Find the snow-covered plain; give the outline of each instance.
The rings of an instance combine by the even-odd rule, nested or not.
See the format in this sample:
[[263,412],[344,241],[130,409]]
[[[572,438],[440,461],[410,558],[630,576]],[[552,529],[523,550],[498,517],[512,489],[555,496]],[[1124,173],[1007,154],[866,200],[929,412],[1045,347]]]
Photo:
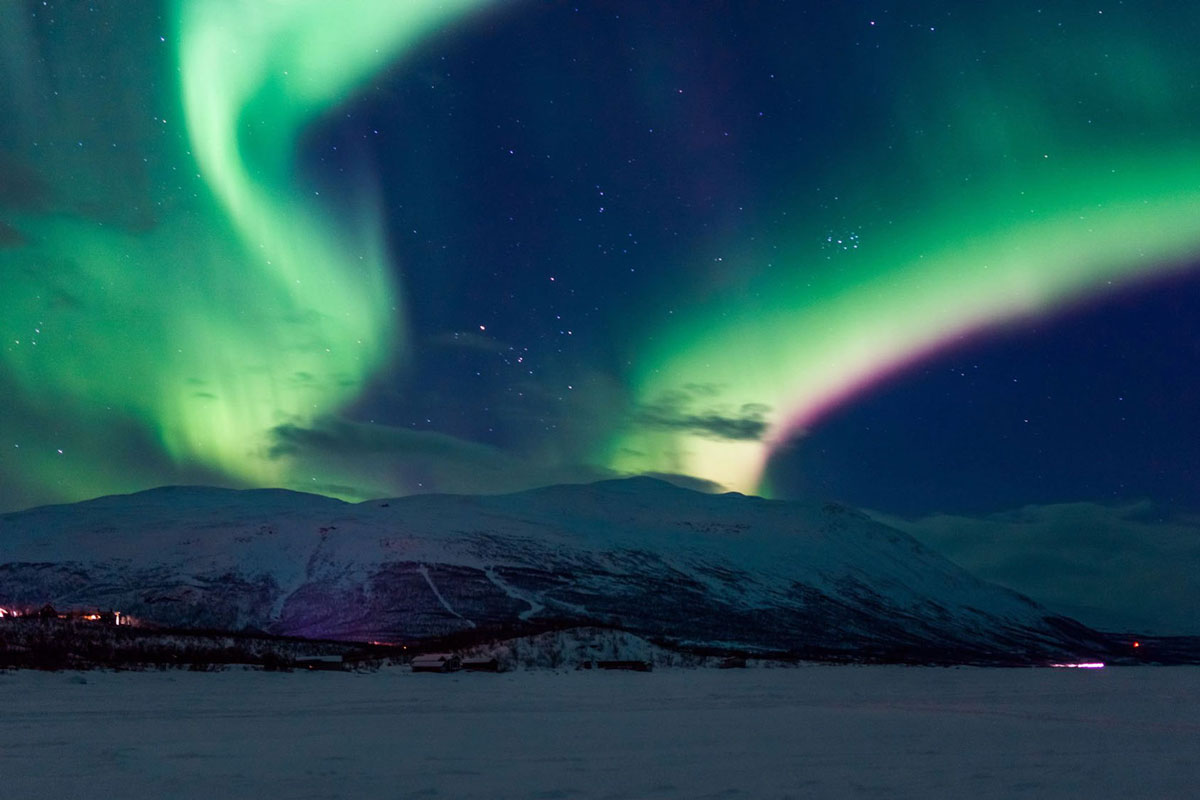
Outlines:
[[396,668],[373,673],[0,673],[0,795],[9,800],[29,798],[599,798],[966,797],[977,798],[1194,797],[1200,786],[1200,668],[1116,668],[1085,670],[876,667],[805,667],[793,669],[665,670],[647,674],[593,672],[421,675]]

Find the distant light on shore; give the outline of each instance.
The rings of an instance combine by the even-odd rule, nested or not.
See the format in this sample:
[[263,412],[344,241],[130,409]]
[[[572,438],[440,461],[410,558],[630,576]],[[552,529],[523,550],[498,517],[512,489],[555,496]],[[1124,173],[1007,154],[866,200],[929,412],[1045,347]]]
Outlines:
[[1082,663],[1064,663],[1052,664],[1051,666],[1055,668],[1069,668],[1092,669],[1097,669],[1104,668],[1105,664],[1102,662],[1084,662]]

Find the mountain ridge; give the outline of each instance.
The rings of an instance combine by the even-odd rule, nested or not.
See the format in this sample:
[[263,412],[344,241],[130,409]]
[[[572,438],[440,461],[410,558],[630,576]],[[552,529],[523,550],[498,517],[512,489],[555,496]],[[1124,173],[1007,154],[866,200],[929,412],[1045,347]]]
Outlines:
[[1100,635],[1017,594],[979,580],[907,535],[836,503],[776,501],[733,493],[713,496],[646,477],[544,487],[506,495],[421,495],[351,503],[290,490],[170,487],[0,515],[0,606],[51,603],[112,607],[157,623],[233,629],[250,626],[274,633],[351,640],[415,641],[448,636],[485,636],[551,624],[611,625],[682,646],[924,660],[976,660],[1032,663],[1103,651],[1112,644]]

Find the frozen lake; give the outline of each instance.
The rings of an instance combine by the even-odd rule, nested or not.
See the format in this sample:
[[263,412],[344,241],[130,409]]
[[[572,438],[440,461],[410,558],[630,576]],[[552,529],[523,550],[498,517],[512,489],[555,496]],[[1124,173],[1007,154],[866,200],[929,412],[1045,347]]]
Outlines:
[[474,798],[1057,797],[1194,797],[1200,778],[1200,668],[1110,668],[1101,670],[951,669],[888,667],[809,667],[718,671],[663,670],[649,674],[597,672],[424,675],[393,669],[373,674],[228,672],[224,673],[0,673],[0,795],[7,800],[30,798]]

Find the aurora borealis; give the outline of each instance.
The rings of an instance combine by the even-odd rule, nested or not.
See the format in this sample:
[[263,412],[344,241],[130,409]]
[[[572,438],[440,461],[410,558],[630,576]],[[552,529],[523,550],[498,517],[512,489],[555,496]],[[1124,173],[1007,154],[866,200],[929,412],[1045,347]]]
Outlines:
[[[260,341],[212,374],[216,397],[191,398],[165,429],[170,452],[204,460],[236,478],[272,482],[283,476],[262,469],[263,460],[247,458],[246,445],[280,422],[307,423],[317,414],[341,407],[363,378],[405,347],[396,291],[369,195],[355,203],[353,226],[331,224],[332,211],[309,197],[320,191],[293,187],[292,156],[303,125],[401,52],[422,33],[483,1],[461,0],[457,3],[301,2],[268,4],[230,0],[221,2],[180,3],[176,10],[182,99],[188,139],[202,178],[237,232],[247,258],[267,282],[271,305],[282,310],[274,324],[292,325],[289,314],[307,315],[304,332],[275,334],[275,355],[264,360]],[[226,332],[227,340],[238,341],[238,332]]]
[[[782,498],[816,490],[885,512],[1000,511],[993,503],[1151,500],[1193,509],[1195,454],[1172,443],[1191,429],[1196,323],[1168,297],[1190,296],[1200,245],[1200,58],[1193,46],[1200,12],[1178,4],[901,3],[724,5],[582,4],[202,0],[72,3],[34,1],[0,5],[4,117],[0,125],[1,508],[186,482],[310,489],[352,499],[425,491],[492,491],[642,472]],[[997,454],[953,471],[940,495],[934,466],[918,493],[875,489],[878,474],[919,474],[914,458],[983,448]],[[1074,457],[1087,436],[1116,448],[1103,477]],[[1032,375],[1074,375],[1071,384],[1014,399],[1009,387]],[[950,389],[930,376],[963,363],[998,376]],[[1084,409],[1027,437],[1052,404],[1077,392]],[[1073,314],[1095,351],[1055,348],[1071,337],[1055,322]],[[1137,296],[1148,312],[1123,315],[1104,303]],[[1088,389],[1094,375],[1122,375],[1113,391]],[[1141,419],[1137,442],[1163,442],[1140,450],[1119,426]],[[1137,390],[1167,377],[1175,389],[1152,397]],[[1041,492],[1031,474],[1066,475]],[[932,425],[921,408],[953,407]],[[995,466],[1038,462],[1029,475]],[[1120,418],[1095,410],[1119,398]],[[872,437],[905,445],[874,450]],[[876,405],[903,388],[905,402]]]
[[[190,194],[188,210],[153,223],[150,231],[113,231],[100,220],[47,218],[23,221],[41,247],[18,248],[9,278],[14,304],[8,362],[18,385],[28,394],[93,405],[132,416],[176,463],[194,463],[232,481],[271,485],[289,480],[279,460],[264,457],[267,432],[278,423],[303,424],[344,404],[367,375],[404,352],[402,312],[369,195],[340,216],[311,199],[320,192],[303,185],[291,160],[303,125],[430,27],[477,3],[439,4],[252,3],[234,1],[181,4],[164,9],[174,25],[164,25],[164,62],[178,59],[179,105],[159,114],[141,109],[165,126],[182,112],[182,131],[157,148],[172,172],[192,172],[174,192]],[[91,320],[36,284],[57,279],[54,267],[66,263],[100,288],[79,305],[98,305]],[[53,10],[33,4],[31,16],[54,26]],[[9,5],[11,34],[29,24]],[[126,146],[111,129],[113,151]],[[104,185],[110,197],[122,195],[119,187]],[[56,468],[38,458],[40,470]]]
[[[947,341],[985,326],[1049,310],[1080,294],[1180,265],[1200,242],[1194,219],[1200,204],[1200,170],[1182,156],[1167,164],[1133,163],[1113,171],[1123,176],[1106,186],[1079,188],[1091,182],[1057,169],[1051,185],[1029,184],[1031,191],[1018,193],[1003,214],[1009,218],[1030,217],[998,231],[972,231],[967,239],[944,238],[958,226],[945,222],[907,242],[876,241],[879,254],[859,257],[860,266],[830,277],[828,284],[781,285],[765,298],[688,322],[661,362],[650,361],[640,388],[649,398],[688,385],[711,383],[724,387],[720,399],[741,408],[758,403],[777,409],[763,443],[697,439],[693,434],[666,434],[666,440],[622,445],[637,454],[617,462],[633,468],[701,475],[746,492],[757,491],[771,447],[787,443],[819,418],[827,408],[868,387],[876,377],[923,356]],[[1082,203],[1080,196],[1142,197],[1141,202]],[[1136,193],[1129,190],[1126,175],[1136,175]]]

